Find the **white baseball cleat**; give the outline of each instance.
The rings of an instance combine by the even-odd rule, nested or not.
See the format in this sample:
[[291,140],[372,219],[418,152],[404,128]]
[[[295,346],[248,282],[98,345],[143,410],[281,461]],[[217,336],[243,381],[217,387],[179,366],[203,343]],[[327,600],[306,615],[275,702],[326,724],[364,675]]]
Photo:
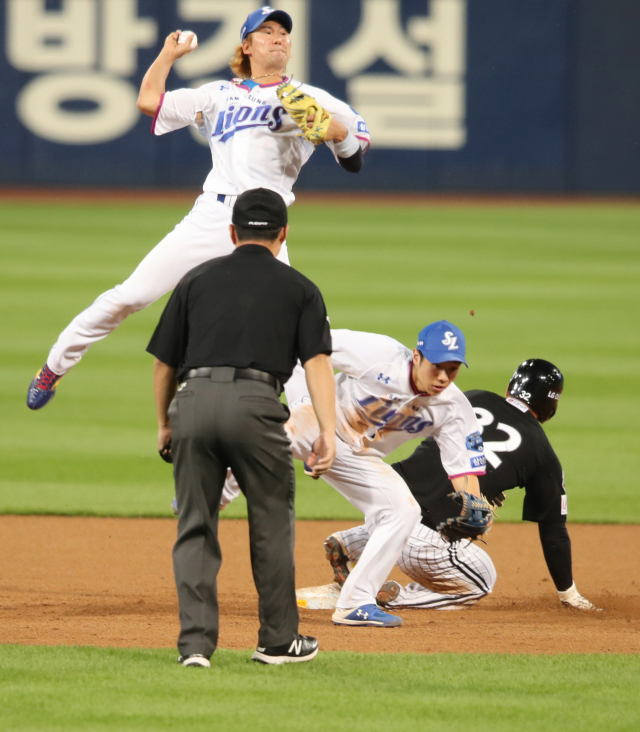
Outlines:
[[573,583],[569,589],[565,591],[558,591],[558,594],[561,604],[566,607],[571,607],[582,610],[601,611],[602,609],[596,606],[581,595],[577,590],[575,583]]

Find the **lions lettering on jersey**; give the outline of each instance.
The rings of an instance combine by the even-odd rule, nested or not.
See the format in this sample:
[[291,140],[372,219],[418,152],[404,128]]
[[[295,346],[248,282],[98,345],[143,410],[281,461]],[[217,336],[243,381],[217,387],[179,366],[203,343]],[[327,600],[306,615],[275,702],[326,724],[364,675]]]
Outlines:
[[405,431],[412,434],[420,431],[425,427],[433,425],[433,422],[412,414],[415,410],[410,407],[396,407],[393,402],[372,396],[367,398],[356,400],[359,414],[367,424],[378,429],[398,431]]
[[[252,128],[264,126],[274,132],[280,129],[282,125],[282,117],[284,110],[282,106],[275,106],[263,103],[256,107],[252,106],[242,106],[231,104],[218,114],[212,137],[224,143],[238,132]],[[260,101],[252,99],[252,101]]]

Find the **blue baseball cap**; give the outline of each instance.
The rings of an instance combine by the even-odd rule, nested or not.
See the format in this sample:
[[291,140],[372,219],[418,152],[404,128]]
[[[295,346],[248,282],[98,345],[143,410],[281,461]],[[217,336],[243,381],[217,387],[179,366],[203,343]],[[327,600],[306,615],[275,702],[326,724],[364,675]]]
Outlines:
[[460,329],[446,320],[432,323],[421,330],[419,334],[416,348],[432,363],[438,364],[450,361],[459,361],[467,365],[465,358],[466,344],[464,335]]
[[269,20],[273,20],[281,24],[289,34],[292,29],[292,19],[289,14],[281,10],[276,10],[269,6],[264,6],[249,14],[241,30],[241,42],[245,39],[247,35],[255,31],[265,22]]

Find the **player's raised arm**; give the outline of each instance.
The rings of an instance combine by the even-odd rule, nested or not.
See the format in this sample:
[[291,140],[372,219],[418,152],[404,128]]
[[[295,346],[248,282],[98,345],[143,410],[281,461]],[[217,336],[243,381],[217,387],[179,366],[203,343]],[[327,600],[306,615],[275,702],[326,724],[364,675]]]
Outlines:
[[189,53],[197,48],[197,42],[193,49],[191,46],[194,34],[187,36],[182,43],[177,43],[182,31],[178,30],[168,36],[160,53],[146,73],[142,81],[137,104],[138,109],[146,115],[153,117],[155,114],[162,97],[166,90],[166,80],[171,69],[176,60]]

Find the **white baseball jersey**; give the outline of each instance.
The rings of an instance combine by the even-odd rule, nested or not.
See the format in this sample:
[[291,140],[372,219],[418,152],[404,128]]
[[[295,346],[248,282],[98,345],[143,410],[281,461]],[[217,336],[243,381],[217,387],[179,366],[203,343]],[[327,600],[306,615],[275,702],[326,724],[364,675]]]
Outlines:
[[461,391],[453,383],[435,397],[417,392],[412,379],[412,351],[391,337],[347,330],[332,330],[332,365],[341,372],[336,379],[337,433],[351,448],[355,454],[386,456],[403,443],[414,438],[432,436],[439,446],[442,463],[450,478],[471,474],[480,475],[485,473],[486,462],[478,423],[470,403]]
[[[285,111],[276,93],[278,83],[261,85],[251,80],[221,81],[206,84],[196,89],[179,89],[163,95],[152,125],[152,133],[159,135],[191,125],[198,129],[208,142],[211,150],[213,166],[203,186],[204,191],[227,195],[236,195],[253,188],[266,187],[279,193],[287,205],[291,205],[295,199],[292,189],[302,167],[316,147],[299,136],[300,129]],[[312,96],[359,140],[361,147],[365,152],[369,145],[369,133],[364,120],[351,108],[325,91],[296,81],[291,82]],[[202,112],[203,120],[199,123],[196,119],[197,112]],[[335,153],[333,142],[327,142],[328,147]]]

